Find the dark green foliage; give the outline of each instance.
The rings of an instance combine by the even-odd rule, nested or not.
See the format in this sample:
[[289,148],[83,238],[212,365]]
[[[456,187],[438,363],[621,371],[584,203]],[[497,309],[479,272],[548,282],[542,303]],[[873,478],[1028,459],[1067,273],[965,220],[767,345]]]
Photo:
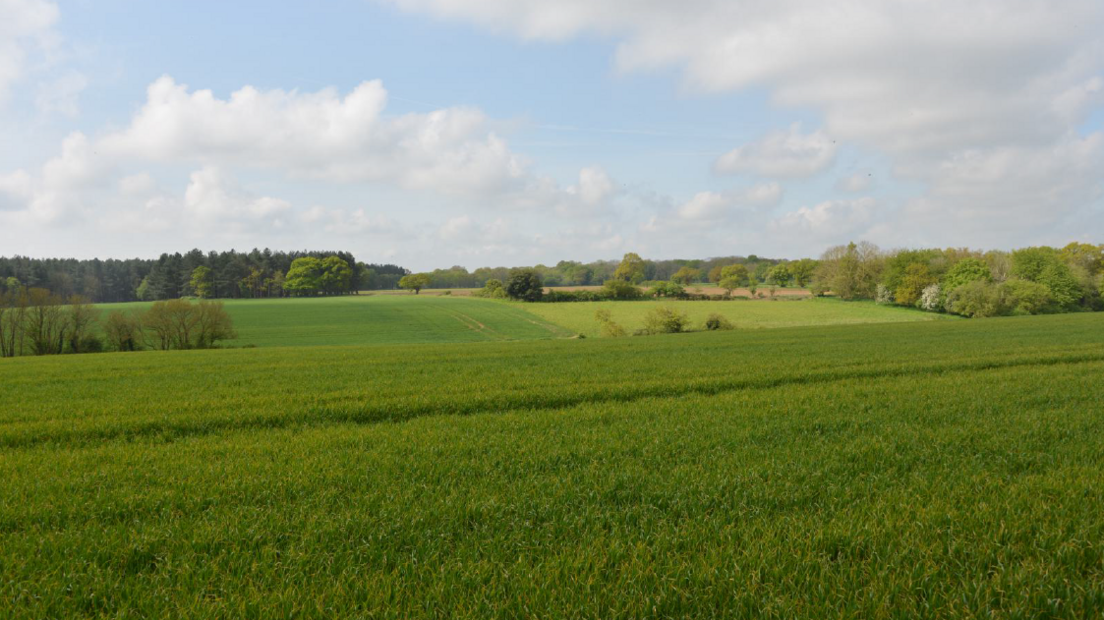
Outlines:
[[602,293],[606,299],[617,300],[631,300],[643,298],[643,292],[635,285],[630,282],[619,279],[611,279],[604,282]]
[[505,286],[506,294],[512,299],[531,302],[540,301],[543,295],[543,283],[539,274],[534,269],[519,269],[511,272],[509,279]]

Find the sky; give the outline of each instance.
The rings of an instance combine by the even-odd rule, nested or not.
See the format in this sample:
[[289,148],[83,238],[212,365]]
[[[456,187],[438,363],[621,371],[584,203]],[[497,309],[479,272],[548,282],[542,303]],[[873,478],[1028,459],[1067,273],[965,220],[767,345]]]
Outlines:
[[321,0],[312,3],[106,0],[0,0],[0,255],[91,258],[155,257],[163,252],[264,248],[348,250],[364,262],[394,262],[415,270],[614,259],[630,251],[655,259],[745,255],[795,258],[818,255],[829,246],[863,238],[886,248],[925,246],[991,248],[1104,241],[1104,4],[1098,0],[835,0],[357,0]]

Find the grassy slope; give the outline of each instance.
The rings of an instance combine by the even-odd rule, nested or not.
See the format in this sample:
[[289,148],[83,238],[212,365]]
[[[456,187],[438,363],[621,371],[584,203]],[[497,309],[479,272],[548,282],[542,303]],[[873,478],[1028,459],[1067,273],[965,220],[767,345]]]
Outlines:
[[[232,318],[239,337],[228,345],[289,346],[435,343],[551,338],[571,335],[567,331],[526,312],[522,308],[479,299],[404,295],[370,295],[312,298],[248,300],[229,300],[224,302]],[[96,306],[105,310],[141,308],[149,304],[104,304]]]
[[697,334],[609,341],[564,341],[456,346],[273,349],[152,353],[4,360],[0,372],[9,404],[0,419],[0,613],[2,617],[92,615],[239,617],[308,616],[592,617],[719,614],[735,617],[922,616],[1092,617],[1104,611],[1104,458],[1104,381],[1104,315]]
[[763,328],[849,324],[947,320],[953,317],[897,307],[877,305],[871,302],[844,302],[832,299],[807,299],[801,300],[670,301],[559,303],[529,304],[524,307],[530,312],[572,331],[591,337],[600,336],[599,323],[594,319],[597,309],[609,309],[614,321],[622,325],[629,333],[642,327],[645,313],[658,306],[671,306],[689,314],[693,329],[699,329],[710,314],[716,313],[725,316],[738,328]]

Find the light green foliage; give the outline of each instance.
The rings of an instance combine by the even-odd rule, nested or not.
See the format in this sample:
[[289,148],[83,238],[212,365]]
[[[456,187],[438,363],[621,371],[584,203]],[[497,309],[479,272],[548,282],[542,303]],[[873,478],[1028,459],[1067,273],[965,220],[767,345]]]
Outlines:
[[645,261],[638,254],[629,252],[624,256],[614,273],[614,279],[620,280],[634,284],[638,284],[646,279],[645,268]]
[[407,274],[399,280],[399,286],[405,290],[411,291],[416,294],[419,294],[421,289],[428,287],[431,282],[431,276],[425,273]]
[[524,308],[529,312],[575,333],[581,333],[589,337],[599,337],[601,333],[593,320],[595,309],[609,310],[613,319],[623,325],[634,328],[643,324],[644,317],[650,309],[665,305],[673,306],[688,314],[692,324],[700,325],[713,313],[719,314],[740,328],[771,328],[801,326],[914,321],[953,320],[955,318],[906,308],[876,305],[872,302],[844,303],[836,299],[819,299],[788,300],[769,303],[742,301],[640,301],[631,303],[609,302],[535,304]]
[[[819,262],[814,277],[813,287],[819,295],[829,291],[844,300],[867,299],[874,299],[884,265],[884,261],[878,246],[864,241],[857,244],[851,243],[845,246],[836,246],[826,251]],[[892,283],[886,284],[893,291]]]
[[627,335],[626,330],[612,319],[611,312],[607,309],[600,309],[595,312],[595,318],[598,322],[601,329],[601,333],[603,337],[612,338],[623,337]]
[[1000,316],[1010,313],[1013,307],[1003,286],[978,280],[959,286],[947,294],[946,307],[949,312],[963,316],[977,318]]
[[816,270],[819,264],[818,260],[805,258],[788,263],[787,266],[792,276],[795,285],[803,288],[808,286],[812,281]]
[[473,296],[494,299],[503,299],[507,298],[506,290],[501,280],[492,278],[487,280],[483,288],[473,292]]
[[352,277],[352,270],[347,262],[338,256],[329,256],[322,260],[319,284],[323,292],[330,294],[334,294],[346,292],[349,290]]
[[446,346],[239,350],[1,360],[6,406],[0,409],[0,614],[4,619],[94,617],[184,618],[370,617],[725,618],[1099,618],[1104,491],[1099,404],[1104,398],[1104,315],[1075,314],[1011,319],[694,334],[672,337]]
[[749,282],[751,276],[746,266],[741,264],[735,264],[724,267],[721,271],[721,277],[722,287],[727,288],[724,283],[727,279],[737,285],[731,288],[737,288],[741,286],[746,286]]
[[717,313],[713,313],[708,316],[703,326],[705,330],[711,331],[726,330],[730,330],[734,329],[734,325],[726,318],[724,316]]
[[683,296],[686,294],[683,286],[678,283],[673,281],[669,282],[663,282],[662,281],[654,284],[648,291],[648,296],[658,298],[675,298]]
[[1051,307],[1052,301],[1049,288],[1042,284],[1017,278],[1012,278],[1007,280],[1000,285],[1006,297],[1007,303],[1013,312],[1020,314],[1037,314],[1045,312]]
[[793,276],[787,263],[782,263],[771,268],[767,277],[767,282],[771,284],[784,287],[788,286],[793,278]]
[[297,296],[313,295],[318,293],[321,288],[322,263],[320,259],[312,257],[302,257],[294,260],[286,276],[283,287],[290,295]]
[[212,273],[210,268],[201,265],[195,268],[192,272],[190,279],[189,286],[196,297],[205,299],[211,297],[212,285]]
[[702,273],[700,269],[694,268],[687,266],[682,266],[676,273],[671,276],[671,282],[683,285],[689,285],[700,280]]
[[148,276],[142,279],[142,280],[136,289],[136,296],[139,301],[149,301],[153,299],[153,293]]
[[984,261],[970,257],[962,260],[954,264],[943,277],[941,282],[942,290],[946,292],[951,291],[965,284],[976,281],[992,282],[993,278],[990,268]]
[[676,308],[668,305],[650,308],[644,316],[643,327],[643,333],[650,334],[678,333],[686,330],[690,324],[689,316]]

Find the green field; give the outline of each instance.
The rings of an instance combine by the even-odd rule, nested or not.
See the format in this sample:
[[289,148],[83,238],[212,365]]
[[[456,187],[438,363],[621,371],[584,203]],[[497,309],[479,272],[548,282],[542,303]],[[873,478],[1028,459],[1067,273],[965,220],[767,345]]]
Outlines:
[[[551,338],[569,336],[573,334],[528,313],[520,306],[473,298],[436,297],[406,294],[402,295],[374,295],[246,300],[227,300],[223,302],[232,319],[239,337],[226,346],[300,346],[471,342]],[[149,303],[97,304],[104,310],[145,308]]]
[[[940,320],[947,320],[948,316],[862,302],[845,302],[829,299],[774,301],[688,302],[597,302],[524,304],[478,298],[400,294],[223,301],[239,337],[223,344],[230,347],[451,343],[562,338],[582,334],[592,338],[601,335],[594,314],[600,308],[608,309],[629,332],[642,326],[645,312],[659,305],[672,305],[689,314],[696,330],[711,312],[728,317],[738,328],[750,328]],[[149,303],[97,304],[102,311],[144,309]]]
[[276,348],[0,359],[0,617],[396,617],[907,617],[1088,618],[1104,614],[1104,314],[1080,314],[1003,319],[754,330],[631,338],[438,345]]
[[601,336],[599,323],[595,319],[595,312],[600,309],[609,310],[613,319],[630,333],[642,327],[646,313],[657,306],[671,306],[685,313],[690,317],[692,329],[701,329],[706,318],[713,313],[724,315],[737,329],[925,321],[958,319],[949,315],[927,313],[906,308],[876,304],[872,302],[845,302],[833,299],[810,298],[783,300],[685,301],[583,302],[527,304],[523,306],[530,312],[548,321],[589,337]]

